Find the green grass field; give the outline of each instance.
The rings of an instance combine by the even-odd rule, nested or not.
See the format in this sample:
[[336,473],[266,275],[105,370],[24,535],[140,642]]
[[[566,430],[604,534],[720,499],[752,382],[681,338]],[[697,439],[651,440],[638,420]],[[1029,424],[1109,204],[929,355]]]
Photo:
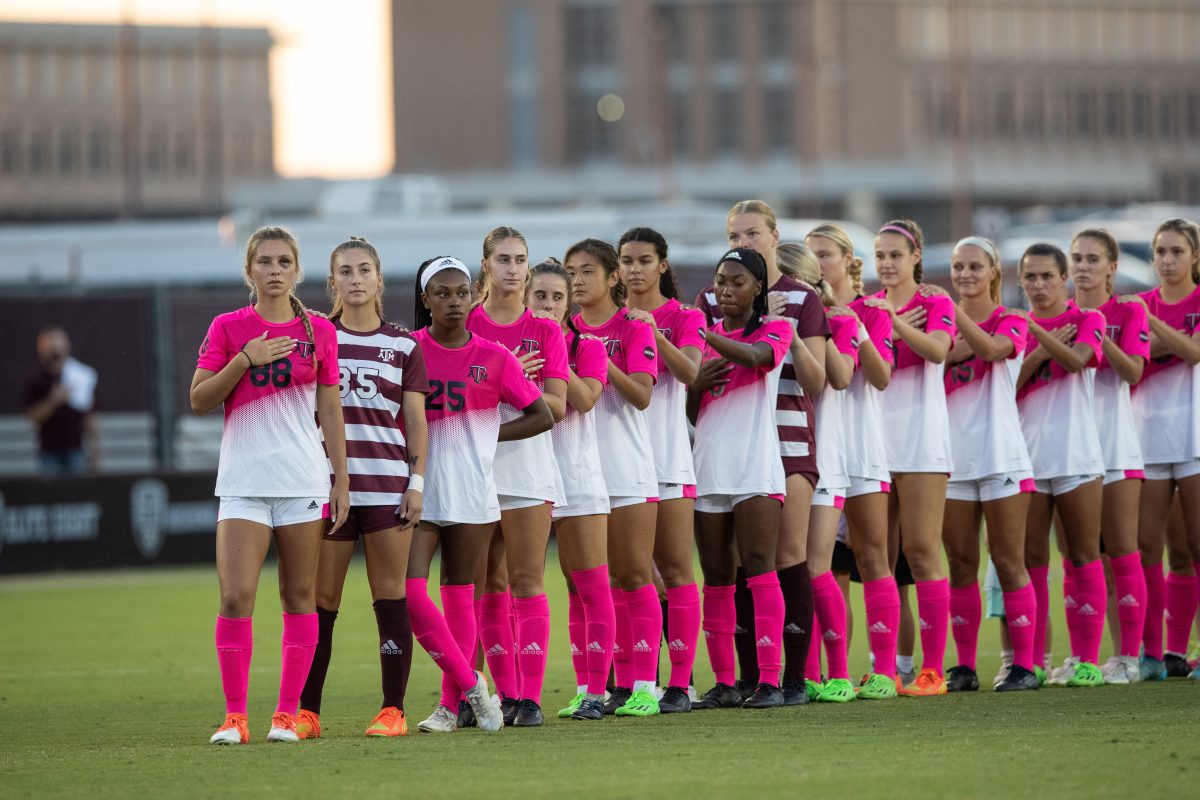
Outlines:
[[[211,567],[0,579],[0,797],[519,797],[888,797],[1185,797],[1200,788],[1200,683],[1189,681],[1084,690],[1051,689],[1008,696],[991,693],[762,711],[721,711],[639,720],[608,718],[600,724],[550,720],[544,728],[485,735],[473,729],[446,736],[416,735],[415,726],[437,703],[439,675],[418,647],[407,703],[415,734],[400,740],[366,740],[361,733],[378,707],[377,642],[362,563],[353,564],[339,623],[322,716],[325,738],[292,746],[264,743],[278,683],[279,611],[272,567],[265,569],[256,618],[257,649],[250,683],[251,746],[217,749],[206,742],[224,713],[211,637],[218,587]],[[543,706],[550,717],[572,694],[563,585],[553,564],[548,578],[553,612],[552,648]],[[989,685],[998,660],[996,622],[986,620],[980,650],[980,676]],[[851,654],[852,672],[866,669],[865,637],[856,635]],[[703,656],[696,677],[702,691],[712,682]],[[864,619],[856,597],[856,621]]]

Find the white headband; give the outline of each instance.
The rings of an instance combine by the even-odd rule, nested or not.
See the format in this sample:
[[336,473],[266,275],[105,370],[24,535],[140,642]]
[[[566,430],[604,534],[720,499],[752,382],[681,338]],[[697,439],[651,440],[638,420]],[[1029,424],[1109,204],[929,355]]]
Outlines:
[[982,237],[973,235],[961,239],[955,246],[954,251],[966,246],[975,246],[987,253],[991,259],[993,264],[998,267],[1001,265],[1001,259],[994,243],[987,239]]
[[460,270],[470,281],[472,277],[470,271],[462,262],[455,258],[451,257],[445,257],[427,266],[422,276],[421,285],[422,292],[424,292],[432,277],[438,273],[450,269]]

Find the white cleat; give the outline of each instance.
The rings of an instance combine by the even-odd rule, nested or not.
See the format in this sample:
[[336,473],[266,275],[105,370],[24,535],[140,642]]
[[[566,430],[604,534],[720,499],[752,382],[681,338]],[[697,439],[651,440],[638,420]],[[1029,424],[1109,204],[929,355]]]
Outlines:
[[477,681],[474,687],[465,692],[466,698],[475,714],[478,728],[487,732],[498,732],[504,728],[503,715],[498,702],[488,693],[488,685],[482,673],[477,673]]
[[426,720],[419,723],[417,727],[421,732],[446,733],[454,732],[457,728],[457,713],[444,706],[439,705]]
[[1126,685],[1139,682],[1141,677],[1138,659],[1133,657],[1113,656],[1101,667],[1104,683],[1114,685]]
[[1079,658],[1072,656],[1065,659],[1062,665],[1052,671],[1047,682],[1049,685],[1066,686],[1075,673],[1079,663]]
[[998,686],[1006,680],[1011,670],[1012,665],[1010,661],[1002,661],[1001,665],[993,680],[993,688]]

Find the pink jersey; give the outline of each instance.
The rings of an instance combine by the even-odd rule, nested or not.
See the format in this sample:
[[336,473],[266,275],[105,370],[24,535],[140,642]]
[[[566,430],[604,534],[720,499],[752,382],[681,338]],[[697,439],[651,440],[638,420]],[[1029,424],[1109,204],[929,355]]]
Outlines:
[[1010,313],[1003,307],[998,307],[980,326],[986,333],[1006,338],[1013,343],[1013,352],[1002,361],[989,361],[974,355],[967,360],[945,366],[944,382],[951,437],[954,469],[951,481],[977,481],[994,475],[1031,472],[1032,468],[1021,429],[1016,400],[1016,384],[1024,357],[1028,335],[1028,324],[1024,318]]
[[[1095,377],[1095,413],[1106,470],[1142,470],[1144,465],[1131,400],[1131,386],[1119,377],[1107,359],[1102,360]],[[1149,363],[1150,341],[1147,310],[1142,304],[1135,302],[1120,302],[1115,296],[1097,309],[1106,319],[1105,335],[1125,354],[1140,357]]]
[[[836,390],[828,383],[816,402],[815,435],[817,446],[817,467],[819,475],[818,489],[825,489],[833,493],[841,492],[850,485],[846,454],[845,411],[848,395],[846,390]],[[850,356],[856,368],[858,364],[859,321],[856,317],[844,316],[829,316],[828,320],[831,332],[831,339],[839,354]]]
[[535,384],[527,378],[521,365],[513,354],[500,345],[473,334],[462,348],[446,348],[434,341],[426,327],[413,334],[423,351],[430,388],[425,404],[429,430],[429,462],[427,467],[423,517],[433,522],[483,524],[500,518],[493,467],[501,415],[499,406],[502,402],[519,409],[525,409],[542,395]]
[[[564,500],[563,487],[555,459],[551,435],[548,431],[531,438],[498,444],[493,469],[497,490],[500,495],[537,499],[560,503]],[[545,361],[534,381],[543,392],[546,378],[567,380],[567,355],[560,326],[552,320],[536,317],[527,308],[514,323],[502,325],[491,319],[481,305],[471,311],[466,323],[467,329],[520,355],[537,351]],[[501,422],[513,420],[521,412],[509,406],[502,406]]]
[[[889,467],[894,472],[953,472],[953,465],[945,392],[942,381],[943,365],[927,361],[912,350],[898,335],[895,340],[895,368],[884,398],[884,427]],[[925,296],[918,291],[903,308],[897,309],[897,314],[902,315],[918,307],[924,308],[927,315],[922,328],[927,335],[942,330],[952,342],[956,334],[954,305],[950,298],[943,296]],[[886,291],[881,291],[873,297],[886,299]]]
[[[651,403],[647,411],[651,444],[654,454],[657,479],[660,484],[694,485],[695,479],[686,413],[686,387],[671,375],[664,358],[658,359],[658,378],[653,389]],[[670,299],[652,312],[657,326],[662,335],[677,348],[694,347],[703,352],[704,346],[702,333],[707,324],[702,311],[693,307],[684,306],[676,299]]]
[[[606,513],[608,508],[608,494],[601,463],[594,412],[580,413],[568,404],[565,418],[554,425],[551,431],[557,465],[564,488],[567,510],[590,513]],[[602,340],[588,336],[577,337],[573,331],[566,331],[565,337],[570,369],[581,379],[591,378],[603,385],[607,384],[608,355]]]
[[[891,481],[883,428],[884,393],[871,385],[863,371],[859,369],[855,371],[845,397],[843,432],[846,440],[847,471],[851,477],[884,482]],[[850,308],[857,314],[866,330],[871,343],[889,365],[894,365],[895,352],[891,317],[885,310],[866,305],[864,297],[858,297],[850,304]]]
[[316,342],[311,341],[300,318],[281,324],[266,321],[250,306],[214,318],[199,352],[197,367],[217,373],[236,357],[244,345],[266,332],[269,339],[287,335],[298,340],[294,352],[270,364],[247,369],[224,401],[224,424],[215,494],[222,497],[328,497],[330,486],[328,465],[315,419],[317,385],[338,385],[337,334],[332,324],[320,317],[309,317]]
[[[1034,319],[1047,331],[1074,324],[1078,332],[1070,345],[1085,344],[1094,354],[1089,366],[1077,373],[1071,373],[1051,359],[1044,362],[1033,376],[1017,392],[1021,424],[1036,479],[1104,474],[1105,469],[1095,417],[1094,386],[1096,367],[1101,358],[1101,347],[1106,320],[1101,312],[1068,306],[1065,312],[1055,317]],[[1038,340],[1031,335],[1026,345],[1026,355],[1039,346]]]
[[[1138,424],[1143,457],[1146,464],[1173,464],[1200,458],[1200,372],[1200,365],[1189,365],[1175,355],[1165,355],[1149,360],[1140,383],[1133,389],[1132,402]],[[1180,301],[1172,304],[1162,300],[1160,288],[1141,294],[1151,314],[1173,328],[1193,337],[1200,326],[1200,288],[1196,289]]]
[[[786,320],[774,320],[763,323],[747,337],[741,330],[727,332],[722,320],[709,329],[735,341],[750,343],[764,342],[772,348],[774,359],[770,366],[752,367],[734,365],[728,375],[728,382],[703,393],[700,399],[694,449],[698,496],[712,495],[781,494],[786,492],[785,475],[779,452],[779,444],[774,415],[783,358],[792,340],[792,327]],[[708,346],[704,355],[705,360],[722,357]]]
[[[593,411],[599,439],[604,443],[600,455],[606,485],[611,497],[657,497],[658,483],[653,458],[647,414],[627,402],[610,382],[605,387]],[[649,325],[627,318],[625,309],[621,309],[602,325],[589,327],[578,314],[572,319],[579,333],[595,336],[603,342],[611,363],[625,374],[644,373],[656,379],[658,373],[657,354],[654,335]]]

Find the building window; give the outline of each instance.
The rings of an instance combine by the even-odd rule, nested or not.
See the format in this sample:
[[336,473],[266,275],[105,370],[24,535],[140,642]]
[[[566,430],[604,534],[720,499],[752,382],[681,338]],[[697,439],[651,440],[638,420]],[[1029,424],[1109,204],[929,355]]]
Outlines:
[[779,154],[790,153],[794,148],[794,98],[790,87],[785,86],[769,87],[765,92],[764,103],[765,142],[768,151]]
[[1200,135],[1200,94],[1194,90],[1189,90],[1186,96],[1184,121],[1185,135],[1189,138],[1194,138]]
[[737,23],[737,18],[735,14],[734,3],[729,0],[719,0],[711,7],[710,24],[711,58],[715,61],[734,61],[739,60],[739,39],[740,27]]
[[72,128],[66,128],[59,131],[58,140],[57,173],[61,175],[68,176],[74,174],[79,168],[80,158],[79,154],[80,146],[80,136],[78,131]]
[[112,139],[110,131],[106,128],[95,128],[90,131],[88,139],[88,153],[87,157],[89,173],[93,175],[102,175],[110,172],[112,164]]
[[688,38],[687,23],[682,6],[675,4],[659,5],[655,10],[658,42],[663,48],[666,64],[672,64],[684,62],[688,59]]
[[1041,87],[1034,86],[1024,93],[1022,105],[1022,135],[1026,140],[1038,141],[1043,139],[1046,131],[1045,120],[1045,93]]
[[539,55],[536,40],[536,18],[532,9],[524,4],[510,9],[507,18],[507,52],[508,56],[507,85],[509,99],[507,115],[510,164],[517,167],[534,167],[539,161],[539,93],[537,61]]
[[760,23],[762,52],[769,58],[784,58],[795,50],[791,33],[791,3],[768,0],[760,6]]
[[196,145],[195,134],[189,130],[180,130],[175,133],[174,140],[173,170],[177,176],[190,177],[195,174],[195,153]]
[[1080,88],[1069,92],[1071,120],[1070,125],[1072,138],[1090,139],[1094,136],[1095,130],[1093,119],[1094,102],[1091,90],[1086,88]]
[[993,97],[993,120],[992,129],[996,137],[1011,140],[1016,132],[1016,103],[1014,91],[1006,86],[995,90]]
[[599,115],[597,104],[601,97],[608,93],[620,94],[617,58],[616,7],[608,4],[569,7],[566,12],[567,40],[570,44],[567,60],[568,81],[567,112],[567,142],[569,159],[578,162],[610,160],[616,153],[620,121],[606,122]]
[[147,174],[153,177],[161,176],[165,171],[167,160],[167,134],[162,128],[156,126],[147,133],[145,144],[145,162]]
[[739,93],[733,88],[719,88],[713,94],[713,136],[714,148],[717,155],[727,157],[732,156],[737,152],[741,138],[740,126],[742,117],[740,110]]
[[566,13],[566,29],[569,46],[569,62],[576,68],[606,66],[616,61],[616,9],[610,6],[597,6],[569,7]]
[[1164,141],[1175,138],[1179,113],[1177,94],[1168,91],[1162,93],[1158,96],[1157,109],[1157,138]]
[[1110,89],[1105,92],[1103,104],[1103,128],[1106,138],[1118,140],[1123,138],[1125,114],[1124,92],[1116,89]]
[[29,161],[31,174],[37,176],[46,174],[50,167],[50,147],[51,137],[48,130],[34,131],[30,141],[30,152]]
[[1146,139],[1149,130],[1151,111],[1149,93],[1144,89],[1135,89],[1131,96],[1131,126],[1132,134],[1135,139]]
[[693,138],[691,134],[691,91],[672,91],[670,95],[671,101],[671,141],[674,159],[685,159],[690,156],[693,146]]
[[0,132],[0,174],[13,175],[18,173],[20,141],[19,131],[9,128]]

